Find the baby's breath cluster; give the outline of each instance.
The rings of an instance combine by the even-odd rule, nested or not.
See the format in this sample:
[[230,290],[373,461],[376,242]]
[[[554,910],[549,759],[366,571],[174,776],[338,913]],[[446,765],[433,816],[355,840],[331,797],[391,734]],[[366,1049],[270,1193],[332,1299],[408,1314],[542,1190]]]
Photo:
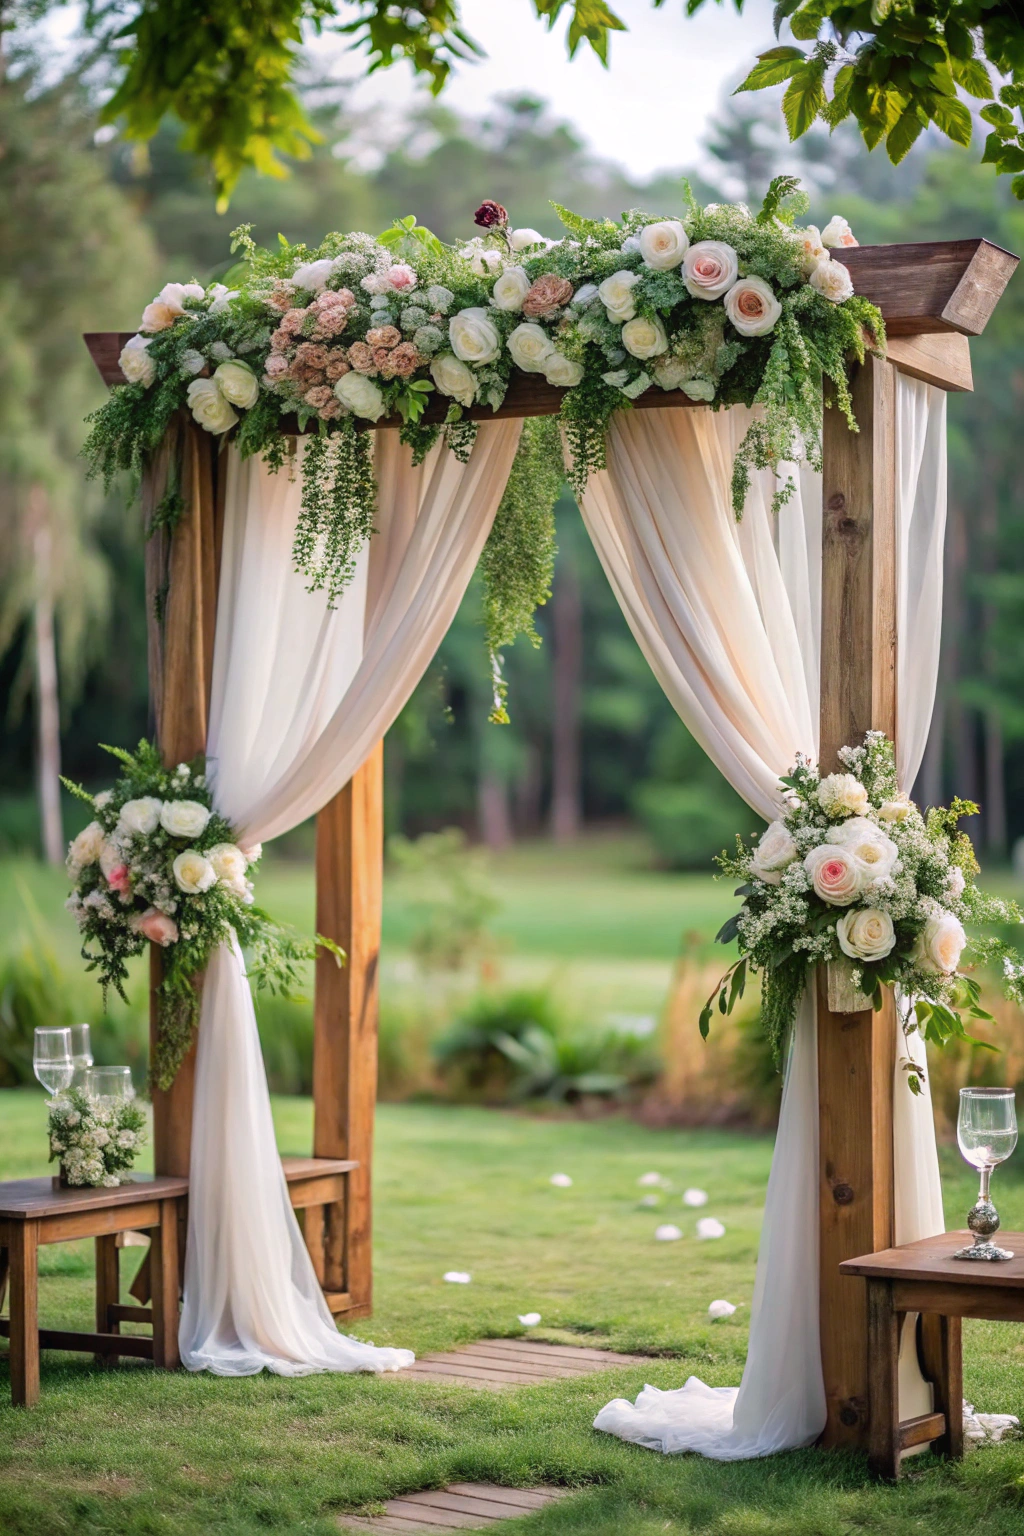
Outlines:
[[139,1150],[146,1140],[145,1114],[133,1099],[108,1100],[94,1096],[77,1087],[56,1094],[51,1100],[48,1111],[50,1162],[58,1160],[68,1185],[112,1188],[129,1181],[129,1174]]
[[[633,209],[618,221],[585,219],[556,206],[566,232],[558,241],[510,225],[505,210],[490,200],[474,216],[482,234],[446,247],[410,215],[379,235],[330,233],[316,249],[283,243],[273,252],[256,247],[247,226],[235,232],[235,286],[169,283],[149,306],[119,359],[126,380],[94,415],[85,452],[98,473],[139,472],[182,406],[209,432],[234,438],[242,455],[260,453],[280,469],[300,433],[315,433],[302,464],[302,509],[293,546],[296,568],[333,603],[349,578],[359,549],[374,527],[375,489],[367,427],[391,419],[420,459],[443,437],[461,459],[473,444],[469,409],[499,409],[514,376],[534,373],[559,390],[572,487],[580,495],[591,472],[604,466],[606,428],[611,415],[651,391],[682,392],[694,402],[761,406],[735,458],[732,503],[740,516],[752,471],[805,459],[820,468],[823,376],[833,381],[838,406],[854,426],[846,380],[846,361],[885,339],[878,309],[855,295],[847,267],[831,253],[857,241],[838,215],[823,231],[793,222],[807,204],[791,178],[775,179],[757,216],[741,205],[698,206],[689,193],[683,211],[659,218]],[[496,612],[523,614],[522,522],[500,517],[489,549],[488,590]],[[553,433],[543,438],[548,467],[539,468],[536,436],[525,434],[521,480],[542,496],[562,475],[561,447]],[[550,549],[547,504],[534,521],[542,545],[521,627],[530,632],[532,609],[546,594]],[[158,520],[165,526],[185,505],[173,495]],[[789,478],[776,489],[776,507],[793,493]]]
[[[299,967],[314,958],[316,945],[288,932],[255,905],[251,875],[262,853],[260,844],[240,847],[230,824],[213,809],[203,761],[166,769],[156,748],[143,740],[134,753],[107,747],[122,765],[115,786],[94,796],[66,779],[66,786],[93,809],[94,819],[71,841],[66,863],[73,890],[66,904],[79,926],[86,969],[97,971],[105,999],[110,986],[124,999],[129,960],[143,953],[148,943],[159,946],[163,955],[156,1048],[150,1067],[151,1081],[159,1088],[169,1087],[191,1042],[200,1002],[194,979],[203,971],[214,948],[234,935],[250,952],[249,974],[258,986],[288,994],[298,979]],[[317,942],[341,956],[335,945],[318,936]]]
[[[863,745],[840,750],[842,771],[824,776],[802,756],[782,782],[788,809],[749,847],[738,838],[736,853],[717,860],[724,874],[738,879],[743,906],[718,933],[721,942],[739,941],[740,959],[724,975],[701,1014],[700,1029],[706,1037],[714,1009],[727,1014],[742,993],[748,973],[762,973],[762,1022],[778,1059],[813,965],[838,964],[848,967],[853,985],[881,1008],[883,984],[898,988],[904,1027],[937,1044],[967,1036],[962,1017],[991,1018],[979,1005],[980,984],[960,968],[964,957],[1000,963],[1007,996],[1024,1004],[1024,964],[1003,938],[979,935],[969,941],[965,927],[1024,921],[1016,904],[984,895],[974,882],[978,869],[969,837],[958,826],[961,817],[978,812],[974,804],[957,800],[924,816],[898,789],[892,743],[880,732],[868,732]],[[921,1070],[909,1056],[905,1063],[910,1090],[919,1092]]]

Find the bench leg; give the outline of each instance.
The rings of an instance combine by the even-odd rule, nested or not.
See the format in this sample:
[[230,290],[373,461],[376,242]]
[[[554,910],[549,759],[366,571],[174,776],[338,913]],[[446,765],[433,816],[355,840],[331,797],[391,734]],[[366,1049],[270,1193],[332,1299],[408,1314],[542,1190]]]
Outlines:
[[11,1297],[10,1314],[10,1361],[12,1402],[16,1405],[30,1407],[38,1402],[40,1389],[38,1315],[38,1221],[27,1220],[11,1224],[9,1253]]
[[152,1296],[154,1365],[159,1368],[174,1369],[181,1363],[178,1349],[179,1305],[178,1236],[178,1202],[174,1199],[161,1201],[161,1222],[151,1230],[150,1277]]
[[[117,1244],[117,1234],[97,1236],[95,1241],[96,1295],[96,1328],[98,1333],[120,1333],[120,1321],[110,1319],[109,1309],[120,1301],[119,1250]],[[95,1356],[97,1365],[115,1364],[120,1357],[116,1355],[99,1355]]]
[[899,1325],[902,1316],[893,1309],[891,1281],[868,1278],[867,1282],[868,1304],[869,1440],[869,1470],[877,1477],[889,1481],[898,1479],[900,1466],[898,1382]]
[[932,1450],[953,1459],[962,1459],[964,1451],[962,1356],[962,1326],[960,1317],[949,1317],[936,1314],[921,1314],[921,1337],[925,1374],[934,1384],[936,1410],[943,1413],[946,1423],[946,1433],[933,1443]]
[[9,1271],[9,1260],[8,1249],[0,1244],[0,1312],[2,1312],[7,1291]]

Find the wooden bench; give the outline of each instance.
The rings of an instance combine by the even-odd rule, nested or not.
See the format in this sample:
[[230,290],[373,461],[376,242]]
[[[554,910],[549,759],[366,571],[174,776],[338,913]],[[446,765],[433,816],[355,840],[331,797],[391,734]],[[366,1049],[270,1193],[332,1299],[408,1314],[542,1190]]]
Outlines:
[[[0,1337],[9,1337],[12,1402],[31,1407],[39,1398],[39,1351],[43,1348],[90,1352],[106,1363],[125,1355],[151,1359],[156,1366],[171,1370],[178,1365],[178,1325],[188,1188],[186,1178],[137,1174],[131,1183],[113,1189],[57,1188],[49,1176],[0,1183],[0,1310],[9,1284],[9,1319],[0,1319]],[[38,1327],[38,1248],[42,1245],[85,1238],[94,1237],[96,1253],[96,1332],[90,1333]],[[290,1157],[281,1159],[293,1207],[300,1212],[305,1238],[319,1280],[323,1283],[326,1261],[344,1226],[333,1214],[344,1207],[347,1175],[359,1165],[349,1160]],[[150,1231],[150,1248],[130,1291],[140,1305],[121,1304],[118,1237],[125,1232]],[[349,1309],[348,1292],[324,1292],[332,1314]],[[119,1330],[124,1322],[149,1324],[152,1335],[125,1335]]]
[[[903,1452],[924,1443],[954,1459],[964,1455],[961,1319],[970,1318],[1024,1322],[1024,1233],[1000,1233],[1000,1243],[1015,1253],[1013,1260],[995,1263],[956,1261],[952,1254],[972,1241],[973,1234],[965,1231],[942,1234],[914,1243],[842,1262],[839,1273],[863,1278],[867,1285],[868,1323],[868,1368],[870,1388],[869,1467],[879,1478],[897,1480]],[[920,1313],[923,1374],[934,1384],[936,1411],[900,1422],[898,1400],[898,1355],[902,1320],[907,1313]]]

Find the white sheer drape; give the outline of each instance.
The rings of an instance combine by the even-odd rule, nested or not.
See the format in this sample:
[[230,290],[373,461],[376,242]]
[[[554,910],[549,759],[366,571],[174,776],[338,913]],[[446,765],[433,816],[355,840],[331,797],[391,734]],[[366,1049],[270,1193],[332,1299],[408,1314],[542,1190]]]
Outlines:
[[[820,635],[821,484],[805,467],[798,471],[799,493],[776,521],[770,513],[771,478],[757,476],[740,525],[733,521],[729,493],[732,458],[749,422],[749,411],[736,408],[721,413],[699,410],[624,413],[610,425],[607,472],[593,478],[581,507],[589,532],[635,637],[682,719],[730,782],[760,814],[770,819],[781,806],[778,778],[799,752],[817,756]],[[801,1006],[787,1061],[780,1122],[767,1193],[752,1309],[748,1357],[740,1388],[710,1389],[694,1377],[674,1392],[646,1387],[634,1403],[616,1399],[599,1413],[594,1426],[665,1453],[692,1450],[719,1459],[748,1458],[811,1443],[825,1423],[819,1344],[816,1010],[810,991]],[[941,543],[944,514],[944,395],[901,375],[897,380],[897,444],[899,544],[901,781],[912,785],[926,740],[937,670],[938,630],[928,611],[941,612]],[[915,1100],[898,1081],[894,1132],[898,1242],[942,1228],[933,1124],[928,1099]]]
[[[506,483],[519,436],[520,422],[485,423],[467,466],[439,445],[416,470],[394,431],[377,433],[378,529],[336,611],[328,612],[323,594],[308,594],[290,562],[299,498],[298,482],[230,449],[208,752],[215,805],[247,845],[278,835],[319,809],[345,784],[397,716],[436,650],[464,594]],[[276,1148],[252,999],[237,944],[215,952],[206,975],[199,1034],[190,1175],[189,1228],[180,1346],[184,1365],[227,1375],[399,1369],[414,1358],[408,1350],[375,1348],[339,1334],[321,1294],[288,1195]]]

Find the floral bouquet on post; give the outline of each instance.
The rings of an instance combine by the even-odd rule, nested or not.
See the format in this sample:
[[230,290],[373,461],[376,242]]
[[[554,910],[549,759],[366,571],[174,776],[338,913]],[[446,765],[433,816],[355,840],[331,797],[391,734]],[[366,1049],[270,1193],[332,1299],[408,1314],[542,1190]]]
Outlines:
[[95,796],[66,779],[66,787],[92,807],[96,817],[70,844],[66,867],[74,888],[66,904],[78,923],[88,970],[98,970],[105,997],[110,986],[124,999],[128,960],[142,954],[148,941],[163,950],[157,1041],[150,1072],[151,1082],[160,1089],[169,1087],[189,1046],[198,1014],[199,996],[195,982],[216,946],[230,940],[232,930],[249,953],[248,973],[258,987],[292,996],[300,965],[313,959],[318,945],[331,950],[341,964],[345,956],[334,942],[317,934],[315,943],[288,932],[255,904],[251,875],[262,853],[260,845],[240,847],[230,824],[214,811],[202,761],[165,768],[157,748],[143,740],[134,753],[107,747],[123,769],[115,785]]
[[[1024,922],[1017,903],[985,896],[974,882],[979,871],[969,837],[957,827],[962,816],[978,813],[976,804],[959,800],[923,814],[897,787],[893,744],[882,732],[868,732],[863,747],[844,747],[838,755],[846,771],[824,776],[802,756],[783,781],[789,809],[749,848],[737,837],[736,854],[718,857],[722,873],[739,879],[743,906],[716,935],[719,942],[738,940],[741,956],[722,978],[700,1015],[700,1031],[706,1039],[714,1010],[729,1014],[750,973],[762,973],[762,1022],[778,1061],[811,967],[821,964],[846,966],[852,986],[880,1009],[884,984],[899,988],[904,1033],[920,1030],[925,1039],[940,1045],[952,1039],[977,1041],[967,1034],[962,1017],[991,1019],[980,1005],[980,983],[960,970],[963,955],[1001,962],[1007,997],[1024,1004],[1024,968],[1016,951],[1000,937],[966,937],[965,924]],[[902,1063],[912,1092],[920,1092],[921,1067],[908,1056]]]

